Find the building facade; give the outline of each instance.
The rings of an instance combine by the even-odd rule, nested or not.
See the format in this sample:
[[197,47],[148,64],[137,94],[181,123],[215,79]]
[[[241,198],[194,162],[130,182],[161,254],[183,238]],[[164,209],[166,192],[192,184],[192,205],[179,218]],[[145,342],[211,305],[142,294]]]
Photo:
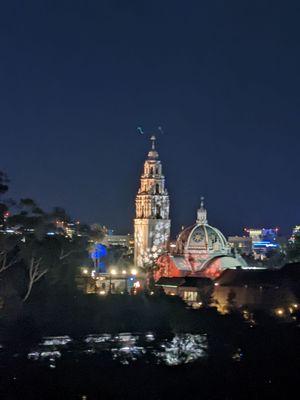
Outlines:
[[231,247],[240,254],[243,255],[247,255],[247,256],[252,254],[252,239],[251,237],[243,236],[229,236],[228,238],[228,242]]
[[131,251],[133,247],[134,240],[132,235],[131,234],[123,235],[116,235],[112,233],[109,233],[105,235],[103,240],[102,243],[108,247],[116,246],[128,248]]
[[207,299],[207,294],[211,295],[212,304],[221,312],[226,312],[232,309],[238,309],[244,312],[250,312],[258,310],[262,310],[278,317],[290,319],[294,313],[299,310],[300,264],[296,263],[286,265],[280,269],[274,270],[228,269],[222,272],[220,276],[214,280],[201,277],[162,277],[156,282],[156,286],[164,290],[165,294],[180,297],[190,305],[196,308],[204,306]]
[[155,136],[151,136],[152,145],[144,164],[144,169],[140,181],[140,186],[136,198],[136,213],[134,221],[134,259],[136,267],[142,267],[154,260],[167,249],[170,237],[169,200],[168,192],[165,186],[165,178],[162,172],[162,166],[157,152],[155,146]]

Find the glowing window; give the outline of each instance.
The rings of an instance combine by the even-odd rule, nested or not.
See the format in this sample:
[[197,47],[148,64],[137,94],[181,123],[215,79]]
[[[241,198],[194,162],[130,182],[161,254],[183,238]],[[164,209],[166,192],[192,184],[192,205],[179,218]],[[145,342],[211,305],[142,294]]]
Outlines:
[[189,291],[184,291],[184,295],[183,296],[184,300],[189,301],[197,301],[197,292]]

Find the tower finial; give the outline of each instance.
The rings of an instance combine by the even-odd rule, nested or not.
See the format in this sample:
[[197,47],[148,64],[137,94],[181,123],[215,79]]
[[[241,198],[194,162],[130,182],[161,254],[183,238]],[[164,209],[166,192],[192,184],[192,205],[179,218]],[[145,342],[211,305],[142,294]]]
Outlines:
[[158,158],[158,154],[155,148],[156,137],[153,134],[150,138],[151,142],[152,142],[151,149],[148,153],[148,159],[156,159]]
[[200,207],[197,211],[197,218],[196,222],[199,224],[207,224],[207,212],[205,208],[204,207],[204,198],[202,195],[200,199],[201,200]]
[[156,139],[155,135],[152,135],[150,139],[152,142],[152,150],[155,150],[155,143]]

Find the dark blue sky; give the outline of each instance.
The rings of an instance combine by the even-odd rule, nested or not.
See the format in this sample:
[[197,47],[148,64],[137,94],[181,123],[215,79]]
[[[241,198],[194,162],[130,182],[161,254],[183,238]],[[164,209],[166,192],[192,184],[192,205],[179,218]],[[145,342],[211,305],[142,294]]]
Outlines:
[[194,221],[200,196],[205,195],[210,223],[231,234],[240,233],[244,226],[280,226],[285,233],[300,220],[299,150],[300,146],[300,1],[233,1],[227,0],[191,1],[57,0],[16,1],[10,0],[0,4],[0,169],[4,169],[11,178],[11,196],[34,197],[44,207],[59,205],[81,220],[103,223],[121,232],[131,231],[134,212],[134,199],[143,162],[149,146],[147,138],[136,133],[136,126],[141,125],[149,133],[161,124],[166,134],[160,137],[158,145],[171,198],[171,209],[174,235],[181,224],[189,224]]

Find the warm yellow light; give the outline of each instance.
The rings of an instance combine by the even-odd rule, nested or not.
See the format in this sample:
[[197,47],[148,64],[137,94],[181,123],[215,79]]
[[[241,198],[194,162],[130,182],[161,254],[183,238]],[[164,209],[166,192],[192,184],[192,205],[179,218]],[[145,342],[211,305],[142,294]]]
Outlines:
[[293,304],[294,309],[295,308],[298,308],[298,304]]
[[126,274],[126,270],[122,270],[122,274],[126,275],[124,274]]
[[137,275],[137,270],[136,269],[132,269],[131,272],[132,275]]
[[116,275],[117,273],[118,272],[114,269],[113,269],[109,272],[113,275]]
[[87,268],[86,268],[82,270],[82,273],[86,275],[87,273],[88,275],[88,271],[89,272]]
[[282,316],[284,314],[284,310],[282,309],[277,309],[276,312],[277,315]]
[[99,295],[105,295],[107,293],[105,291],[101,291],[100,290]]

